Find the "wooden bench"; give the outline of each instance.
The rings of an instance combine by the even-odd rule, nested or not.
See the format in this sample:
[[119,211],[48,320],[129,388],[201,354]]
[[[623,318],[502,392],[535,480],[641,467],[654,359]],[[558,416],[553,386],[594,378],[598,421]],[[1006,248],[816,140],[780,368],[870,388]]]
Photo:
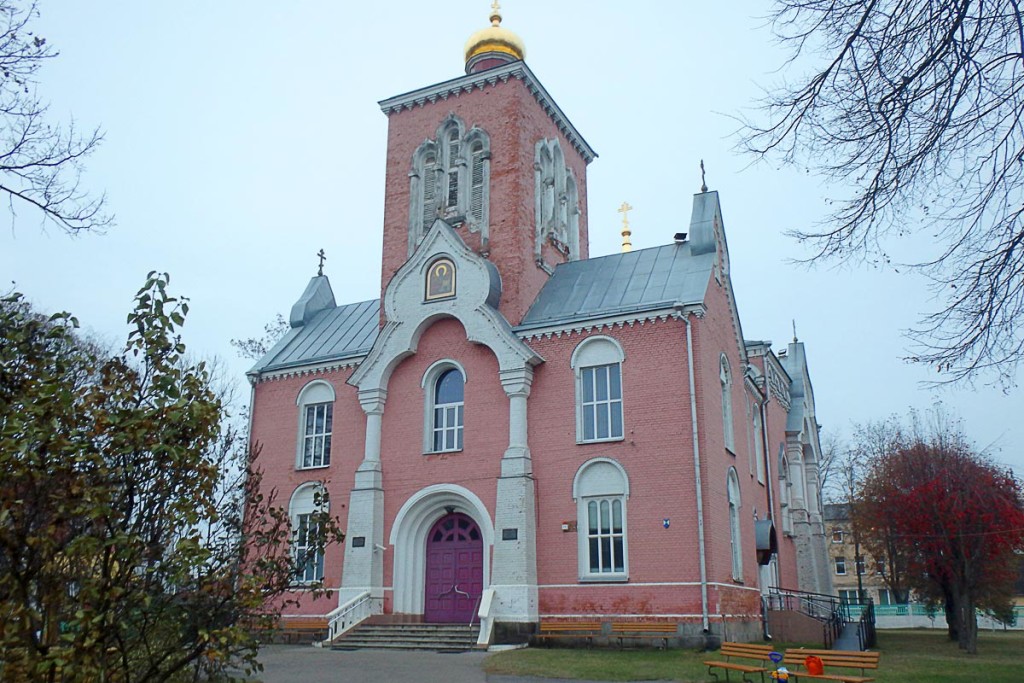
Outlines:
[[536,639],[541,642],[558,639],[585,639],[588,645],[592,645],[594,635],[601,635],[602,625],[600,621],[579,621],[545,620],[541,619]]
[[[759,674],[763,683],[767,666],[771,662],[769,655],[773,650],[772,646],[746,643],[723,642],[719,654],[725,657],[725,661],[717,660],[707,660],[702,663],[707,666],[709,675],[718,681],[718,674],[714,669],[723,669],[725,673],[725,680],[729,682],[731,670],[739,673],[743,681],[752,681],[748,676],[755,673]],[[735,659],[753,660],[762,664],[760,665],[744,664],[733,661]]]
[[277,638],[285,642],[304,642],[310,640],[323,640],[327,637],[328,629],[328,619],[321,617],[282,617],[278,623],[278,629]]
[[[878,669],[880,656],[880,652],[871,652],[805,649],[804,648],[786,650],[783,663],[789,669],[791,678],[796,680],[813,679],[840,681],[846,683],[866,683],[874,680],[874,678],[865,676],[866,671]],[[804,663],[806,658],[812,655],[819,657],[823,662],[824,674],[813,674],[807,673]],[[860,669],[860,675],[840,673],[831,670],[835,668]]]
[[669,638],[677,635],[678,630],[676,623],[666,622],[623,622],[619,623],[613,622],[611,628],[612,636],[618,638],[620,648],[622,648],[626,638],[648,640],[662,640],[662,647],[667,648]]

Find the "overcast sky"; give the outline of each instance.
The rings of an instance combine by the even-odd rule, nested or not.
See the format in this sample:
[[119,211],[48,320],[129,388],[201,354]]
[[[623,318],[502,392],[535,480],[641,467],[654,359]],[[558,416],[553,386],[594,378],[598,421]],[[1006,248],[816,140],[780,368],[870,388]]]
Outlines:
[[[379,282],[387,119],[376,104],[381,99],[462,75],[464,42],[487,23],[489,0],[354,3],[323,0],[181,2],[43,0],[37,30],[62,52],[39,75],[53,118],[105,130],[105,143],[88,163],[87,184],[107,194],[118,224],[104,234],[68,238],[23,208],[12,222],[0,221],[0,274],[43,310],[72,310],[92,332],[120,342],[132,297],[150,270],[168,271],[173,291],[192,299],[185,340],[196,355],[222,357],[240,379],[250,363],[234,356],[229,339],[258,335],[275,313],[286,313],[316,270],[318,248],[328,252],[327,271],[339,303],[377,298]],[[901,360],[911,352],[901,333],[935,305],[922,281],[890,269],[798,267],[788,260],[807,255],[785,232],[812,227],[827,214],[827,197],[843,194],[801,169],[755,164],[735,150],[735,116],[751,109],[764,86],[795,75],[777,71],[785,58],[760,16],[768,3],[743,0],[724,3],[634,2],[555,3],[548,0],[504,0],[505,25],[526,40],[527,63],[599,156],[589,169],[590,254],[603,255],[619,249],[620,202],[630,202],[634,249],[664,244],[687,225],[704,158],[709,188],[720,192],[743,331],[748,339],[771,339],[780,350],[796,332],[806,344],[820,421],[827,432],[850,435],[852,424],[943,402],[980,446],[1024,476],[1024,392],[985,387],[932,390],[920,386],[937,375]],[[904,254],[929,247],[919,235],[893,247]]]

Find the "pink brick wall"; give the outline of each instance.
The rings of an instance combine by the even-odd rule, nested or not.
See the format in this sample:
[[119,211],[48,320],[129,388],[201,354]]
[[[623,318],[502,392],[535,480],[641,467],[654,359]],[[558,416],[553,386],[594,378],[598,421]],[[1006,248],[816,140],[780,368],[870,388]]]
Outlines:
[[[339,518],[342,530],[347,524],[347,505],[355,469],[362,460],[365,435],[365,420],[353,389],[345,383],[352,369],[345,369],[263,382],[256,386],[253,408],[252,441],[260,451],[258,463],[263,470],[263,491],[275,493],[278,505],[286,509],[293,492],[304,483],[325,481],[330,498],[330,511]],[[329,467],[304,470],[296,470],[299,418],[296,400],[303,387],[317,379],[326,380],[333,386],[336,396],[333,419],[331,462]],[[326,549],[324,587],[335,588],[340,586],[343,549],[339,544]],[[307,593],[300,590],[293,595],[303,601],[299,607],[289,607],[286,614],[324,613],[337,606],[336,597],[321,599],[314,608]]]

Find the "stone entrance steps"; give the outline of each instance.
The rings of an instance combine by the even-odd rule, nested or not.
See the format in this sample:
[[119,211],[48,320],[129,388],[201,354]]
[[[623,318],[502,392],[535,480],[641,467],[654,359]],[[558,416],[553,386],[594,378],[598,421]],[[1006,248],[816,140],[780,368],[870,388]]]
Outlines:
[[459,652],[475,649],[480,626],[476,623],[471,627],[463,624],[394,623],[390,624],[364,622],[334,641],[330,647],[339,650],[368,649],[390,649],[423,650],[446,652]]

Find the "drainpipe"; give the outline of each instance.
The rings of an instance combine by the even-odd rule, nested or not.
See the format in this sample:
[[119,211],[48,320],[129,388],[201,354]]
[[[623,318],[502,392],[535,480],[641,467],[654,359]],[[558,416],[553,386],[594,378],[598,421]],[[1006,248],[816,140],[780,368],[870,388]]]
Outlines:
[[[768,434],[767,406],[770,401],[770,393],[768,393],[761,405],[760,411],[761,415],[763,455],[766,473],[769,511],[768,509],[768,518],[774,523],[774,496],[773,473],[771,465],[772,459],[769,447],[770,440]],[[776,569],[781,577],[779,569],[779,554],[776,552]]]
[[686,326],[686,340],[693,443],[698,533],[699,564],[700,570],[702,610],[702,628],[704,633],[710,633],[706,554],[703,505],[702,483],[699,448],[697,403],[695,393],[695,373],[692,346],[692,329],[689,317],[690,313],[683,305],[678,304],[674,307],[681,315],[682,319]]

